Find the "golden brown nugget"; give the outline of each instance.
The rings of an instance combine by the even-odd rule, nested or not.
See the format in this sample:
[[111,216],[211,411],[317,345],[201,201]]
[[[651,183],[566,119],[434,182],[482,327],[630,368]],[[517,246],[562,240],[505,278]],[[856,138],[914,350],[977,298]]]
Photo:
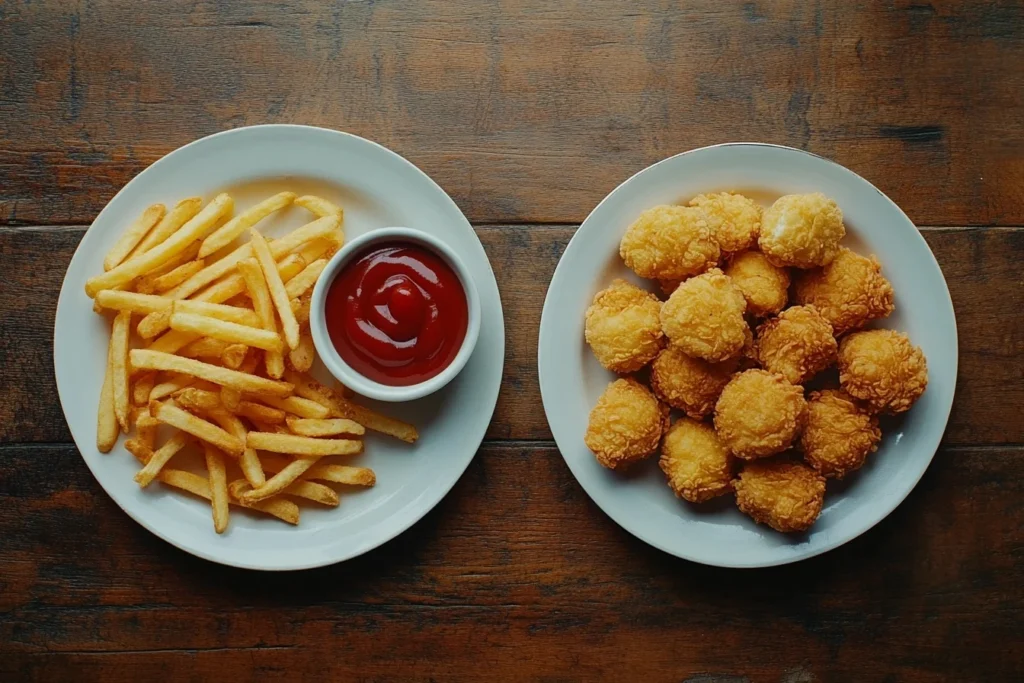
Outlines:
[[786,306],[790,281],[788,270],[772,264],[763,253],[755,251],[747,251],[738,254],[730,260],[724,271],[742,293],[747,302],[747,312],[756,317],[763,317],[776,314]]
[[607,288],[599,292],[586,312],[585,337],[598,360],[605,368],[618,373],[629,373],[637,371],[653,359],[664,345],[660,319],[661,303],[656,296],[622,279],[617,279]]
[[793,298],[796,303],[814,305],[825,319],[831,324],[837,337],[849,331],[862,327],[871,320],[887,317],[894,309],[894,294],[891,285],[881,273],[881,265],[875,256],[866,257],[842,247],[833,261],[823,268],[802,272],[796,277],[793,288]]
[[780,375],[757,369],[751,369],[736,375],[723,390],[715,408],[714,423],[719,436],[734,455],[742,459],[753,459],[769,456],[787,450],[803,426],[806,404],[801,387],[791,384]]
[[610,383],[591,412],[584,440],[601,465],[611,469],[623,469],[652,455],[657,449],[663,434],[668,425],[668,406],[662,405],[648,389],[632,379],[620,379]]
[[870,453],[876,452],[881,436],[877,418],[866,411],[847,393],[839,390],[826,390],[812,393],[808,402],[806,422],[799,441],[805,461],[824,477],[841,479],[862,466]]
[[679,279],[699,273],[716,264],[719,256],[719,248],[713,237],[704,213],[698,209],[690,207],[659,205],[645,211],[628,228],[620,243],[620,255],[627,266],[642,277],[654,279]]
[[689,355],[711,362],[720,362],[736,356],[743,348],[748,328],[743,316],[746,306],[746,302],[741,292],[721,270],[714,268],[703,274],[684,281],[662,306],[661,317],[662,328],[671,343]]
[[826,265],[833,260],[839,249],[839,244],[845,233],[842,212],[834,201],[821,193],[783,195],[764,213],[759,238],[759,247],[772,263],[781,266],[788,266],[807,269]]
[[734,359],[718,363],[711,363],[689,356],[677,347],[668,347],[657,356],[651,365],[650,382],[651,388],[658,398],[672,407],[682,410],[691,418],[700,419],[712,412],[718,398],[735,371],[737,363]]
[[825,489],[825,479],[808,466],[785,458],[746,463],[733,484],[738,508],[759,523],[766,524],[777,531],[786,533],[804,531],[811,527],[821,512]]
[[756,244],[759,233],[763,209],[752,200],[740,194],[728,192],[715,193],[698,195],[688,202],[689,206],[701,209],[704,213],[713,237],[724,254],[734,253],[747,249]]
[[667,477],[669,486],[680,497],[692,503],[704,502],[732,490],[734,460],[711,426],[685,417],[674,423],[666,433],[662,447],[659,465]]
[[895,414],[907,411],[925,391],[928,380],[926,360],[920,348],[913,346],[906,335],[893,330],[878,329],[851,333],[843,339],[839,347],[838,360],[841,387],[854,397],[865,402],[871,411]]
[[756,341],[757,358],[762,367],[768,371],[780,374],[793,384],[803,384],[835,362],[838,348],[829,323],[811,306],[794,306],[759,326]]

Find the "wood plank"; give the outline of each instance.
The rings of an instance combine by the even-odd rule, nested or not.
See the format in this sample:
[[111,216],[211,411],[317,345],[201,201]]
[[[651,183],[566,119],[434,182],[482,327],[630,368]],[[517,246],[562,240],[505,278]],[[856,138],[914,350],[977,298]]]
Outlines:
[[750,139],[799,147],[833,158],[879,185],[921,225],[1024,225],[1024,53],[1024,10],[1018,1],[848,3],[760,2],[734,3],[593,0],[550,4],[533,0],[327,3],[220,3],[167,0],[158,12],[138,11],[134,4],[105,0],[82,4],[48,1],[3,3],[0,30],[0,221],[23,224],[88,222],[124,183],[166,152],[201,136],[244,125],[273,122],[313,124],[350,131],[381,142],[411,159],[449,191],[471,220],[489,222],[579,222],[610,189],[651,162],[698,146]]
[[909,498],[879,526],[843,547],[800,564],[754,572],[713,569],[679,560],[645,545],[617,527],[583,494],[554,448],[544,444],[485,445],[455,488],[435,510],[399,540],[348,563],[298,574],[268,574],[229,569],[188,556],[138,527],[101,491],[70,445],[0,448],[0,643],[0,679],[138,681],[159,668],[168,679],[279,680],[478,680],[499,674],[503,680],[790,681],[855,680],[1011,680],[1024,669],[1024,650],[1013,648],[1024,613],[1024,508],[1024,449],[944,449]]
[[[958,317],[961,350],[958,393],[946,438],[948,444],[1024,443],[1024,426],[1015,413],[1024,400],[1024,319],[1018,311],[1022,295],[1018,264],[1024,259],[1024,229],[944,229],[923,231],[946,275]],[[54,309],[63,275],[84,228],[37,229],[4,228],[0,230],[0,252],[4,265],[4,296],[0,298],[0,322],[7,334],[0,336],[0,386],[6,387],[0,398],[0,442],[63,442],[71,440],[57,399],[52,370],[52,336]],[[493,226],[478,230],[495,272],[501,292],[506,322],[506,357],[502,390],[488,439],[551,439],[539,397],[536,369],[537,340],[541,310],[552,272],[575,228],[565,226]]]

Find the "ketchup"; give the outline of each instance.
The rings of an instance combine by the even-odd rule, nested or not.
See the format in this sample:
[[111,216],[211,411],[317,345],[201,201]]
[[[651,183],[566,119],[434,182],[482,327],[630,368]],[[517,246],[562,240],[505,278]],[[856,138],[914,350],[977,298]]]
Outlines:
[[370,247],[348,262],[329,287],[325,307],[326,324],[332,343],[347,364],[368,379],[391,386],[406,386],[419,383],[437,375],[452,362],[462,346],[468,328],[468,308],[466,294],[458,277],[449,265],[435,253],[414,243],[388,242]]

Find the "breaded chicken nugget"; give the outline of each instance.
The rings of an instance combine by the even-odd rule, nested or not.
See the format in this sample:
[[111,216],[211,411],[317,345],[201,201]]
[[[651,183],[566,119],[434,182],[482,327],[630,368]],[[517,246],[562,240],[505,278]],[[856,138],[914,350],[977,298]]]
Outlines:
[[726,267],[724,271],[743,294],[747,302],[747,312],[757,317],[762,317],[776,314],[784,308],[787,302],[790,279],[787,269],[772,264],[763,253],[755,251],[747,251],[735,255]]
[[756,368],[735,375],[723,390],[715,408],[714,423],[720,438],[735,456],[748,460],[772,455],[788,449],[803,426],[806,405],[802,388],[789,383],[780,375]]
[[782,374],[791,384],[803,384],[836,361],[838,347],[830,325],[813,306],[793,306],[758,327],[756,345],[758,359],[762,367],[771,372]]
[[662,447],[659,465],[667,477],[669,486],[679,497],[694,503],[704,502],[732,490],[734,460],[711,427],[707,424],[684,417],[674,423],[666,434]]
[[821,193],[782,195],[764,214],[759,239],[760,250],[776,265],[803,268],[812,268],[827,265],[835,256],[845,232],[842,212],[834,201]]
[[700,208],[705,214],[713,236],[723,253],[733,253],[748,249],[757,242],[763,209],[750,199],[740,194],[728,192],[697,195],[688,202],[689,206]]
[[842,340],[839,347],[838,360],[841,387],[852,396],[865,402],[872,412],[901,413],[907,411],[924,392],[928,381],[926,360],[920,348],[913,346],[906,335],[892,330],[879,329],[851,333]]
[[837,390],[825,390],[812,393],[808,402],[806,422],[799,441],[805,461],[823,476],[841,479],[862,466],[869,454],[876,451],[881,437],[877,417],[867,414],[848,393]]
[[588,427],[584,439],[585,443],[594,453],[600,464],[611,469],[623,469],[634,463],[646,458],[656,451],[662,436],[668,425],[668,406],[661,404],[647,388],[632,379],[620,379],[609,384],[590,414]]
[[712,362],[720,362],[737,355],[743,347],[747,325],[743,317],[746,303],[741,292],[721,270],[715,268],[703,274],[684,281],[663,305],[661,315],[662,328],[671,343],[690,355]]
[[860,328],[871,320],[886,317],[894,310],[893,290],[886,278],[882,276],[880,263],[874,256],[866,257],[842,247],[833,261],[823,268],[799,273],[795,280],[793,291],[794,299],[797,303],[814,305],[826,320],[830,322],[837,337],[851,330]]
[[700,209],[678,206],[660,205],[644,211],[627,230],[620,243],[620,255],[627,266],[642,277],[656,279],[679,279],[702,272],[717,263],[720,248],[713,238],[704,213]]
[[692,418],[700,419],[711,413],[722,390],[729,381],[737,365],[736,360],[730,360],[719,363],[710,363],[687,355],[679,347],[668,347],[660,352],[651,365],[650,382],[651,388],[659,399],[671,406],[683,411]]
[[808,466],[786,458],[747,463],[733,483],[739,509],[759,523],[763,523],[780,532],[800,532],[811,527],[821,512],[825,489],[825,479]]
[[656,296],[622,279],[617,279],[607,288],[598,293],[586,313],[585,338],[599,361],[604,367],[618,373],[631,373],[640,369],[655,357],[663,346],[663,334],[660,321],[661,302]]

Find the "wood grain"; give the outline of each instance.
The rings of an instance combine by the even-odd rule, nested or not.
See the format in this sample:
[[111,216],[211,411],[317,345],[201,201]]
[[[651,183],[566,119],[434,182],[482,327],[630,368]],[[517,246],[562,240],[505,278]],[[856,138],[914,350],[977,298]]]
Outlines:
[[24,224],[87,223],[123,184],[163,154],[198,137],[238,126],[272,122],[321,125],[367,136],[402,153],[439,182],[474,222],[577,222],[620,181],[663,157],[707,144],[746,140],[793,145],[833,158],[878,184],[920,225],[1023,225],[1024,204],[1024,8],[1015,0],[869,3],[747,2],[743,3],[589,0],[555,3],[532,0],[319,3],[241,3],[170,0],[155,10],[113,0],[78,3],[45,0],[3,3],[0,19],[0,222]]
[[[1024,403],[1024,318],[1018,309],[1023,296],[1018,264],[1024,259],[1024,229],[956,229],[923,231],[947,278],[958,320],[960,340],[960,367],[956,401],[945,441],[951,445],[1024,444],[1024,424],[1016,416]],[[0,396],[0,442],[63,442],[71,440],[56,395],[52,367],[53,315],[62,277],[84,228],[0,228],[0,255],[4,264],[4,296],[0,298],[0,319],[5,333],[0,336],[0,384],[6,388]],[[539,320],[548,283],[559,258],[575,228],[568,226],[491,226],[477,230],[497,276],[505,315],[506,355],[502,389],[488,439],[551,439],[540,400],[536,369]],[[47,254],[45,267],[40,265],[39,254]]]
[[720,570],[678,560],[637,541],[599,511],[577,485],[555,449],[545,444],[486,445],[445,501],[400,539],[349,563],[298,574],[260,574],[213,565],[177,550],[137,526],[99,489],[73,447],[44,445],[0,448],[0,642],[5,643],[0,672],[3,680],[147,680],[158,669],[167,680],[229,677],[235,680],[535,680],[754,681],[1009,680],[1024,667],[1024,650],[1008,646],[1018,637],[1024,591],[1021,544],[1024,450],[992,448],[942,450],[908,500],[871,532],[837,550],[800,564],[757,572]]

